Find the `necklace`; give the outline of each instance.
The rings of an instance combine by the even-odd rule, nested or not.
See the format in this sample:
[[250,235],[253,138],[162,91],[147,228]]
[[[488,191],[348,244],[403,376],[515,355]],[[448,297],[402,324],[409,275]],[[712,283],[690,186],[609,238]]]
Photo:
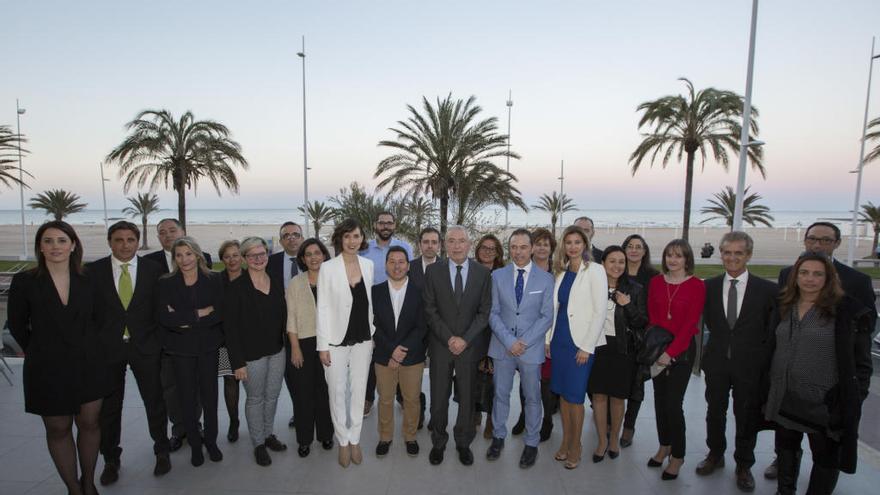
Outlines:
[[672,320],[671,309],[671,305],[674,298],[678,291],[684,283],[677,284],[675,289],[670,296],[669,289],[670,284],[667,281],[666,286],[667,298],[668,302],[667,307],[667,320]]

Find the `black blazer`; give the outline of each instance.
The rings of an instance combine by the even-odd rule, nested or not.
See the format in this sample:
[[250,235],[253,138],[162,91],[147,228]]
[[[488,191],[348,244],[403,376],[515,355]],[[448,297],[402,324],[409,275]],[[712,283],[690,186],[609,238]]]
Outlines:
[[729,370],[735,374],[747,373],[751,374],[767,372],[766,368],[769,363],[769,351],[773,343],[775,328],[774,315],[777,309],[778,286],[767,280],[750,273],[746,285],[742,303],[737,320],[733,329],[729,328],[723,302],[723,288],[724,274],[706,280],[706,299],[703,312],[703,322],[709,333],[709,338],[704,350],[700,366],[705,372],[710,373],[727,369],[730,363],[736,364]]
[[420,256],[410,260],[409,265],[408,277],[409,283],[413,284],[420,288],[420,289],[424,287],[425,274],[425,270],[423,269],[421,256]]
[[395,327],[393,307],[389,290],[389,282],[385,281],[372,287],[372,297],[375,331],[373,338],[374,342],[373,361],[386,366],[395,348],[400,344],[408,349],[406,357],[401,364],[407,366],[417,364],[425,361],[427,328],[424,316],[424,304],[421,288],[410,281],[407,286],[400,315]]
[[[164,250],[161,249],[148,254],[142,257],[150,260],[159,265],[160,269],[160,274],[164,274],[169,273],[168,265],[166,259]],[[202,251],[205,258],[208,269],[211,270],[213,263],[212,259],[209,253]]]
[[162,348],[161,335],[156,317],[158,291],[157,286],[161,271],[159,265],[143,257],[138,258],[133,297],[127,310],[121,304],[113,275],[112,262],[109,256],[87,264],[86,269],[93,288],[95,299],[95,311],[100,339],[109,362],[114,363],[125,359],[123,344],[124,328],[128,328],[131,341],[140,354],[153,355],[160,353]]
[[616,305],[614,317],[616,343],[618,352],[622,354],[635,355],[635,344],[641,341],[648,322],[646,292],[639,283],[633,282],[623,275],[618,282],[617,291],[628,295],[631,299],[630,303],[625,306]]
[[[205,274],[199,270],[196,283],[188,288],[185,284],[182,273],[178,271],[172,275],[160,278],[158,285],[158,304],[157,309],[158,319],[165,334],[164,341],[165,350],[170,354],[193,356],[216,352],[223,340],[222,317],[223,286],[220,276],[214,273]],[[198,317],[197,310],[213,305],[214,311],[205,317]]]
[[[283,251],[270,255],[267,263],[266,270],[270,277],[274,278],[276,282],[282,283],[282,287],[284,286],[283,273],[283,268],[284,258],[290,256],[284,251]],[[293,275],[300,273],[300,269],[297,263],[293,262],[294,270]]]

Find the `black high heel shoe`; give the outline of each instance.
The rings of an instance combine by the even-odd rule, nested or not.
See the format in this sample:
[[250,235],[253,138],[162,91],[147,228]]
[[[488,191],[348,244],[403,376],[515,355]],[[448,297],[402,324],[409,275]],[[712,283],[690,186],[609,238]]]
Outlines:
[[618,451],[614,451],[609,449],[608,452],[607,452],[610,459],[616,459],[620,454],[620,452]]
[[677,479],[678,475],[679,474],[671,474],[664,470],[661,475],[661,479],[664,480],[673,480]]
[[596,455],[595,452],[592,456],[592,459],[593,463],[598,463],[604,460],[605,456],[609,451],[607,445],[605,450],[604,450],[602,455]]
[[663,465],[663,461],[657,461],[652,457],[647,461],[647,466],[653,468],[662,467]]
[[233,443],[237,441],[239,437],[239,431],[238,431],[240,423],[238,419],[235,419],[230,421],[229,427],[227,435],[227,438],[230,443]]

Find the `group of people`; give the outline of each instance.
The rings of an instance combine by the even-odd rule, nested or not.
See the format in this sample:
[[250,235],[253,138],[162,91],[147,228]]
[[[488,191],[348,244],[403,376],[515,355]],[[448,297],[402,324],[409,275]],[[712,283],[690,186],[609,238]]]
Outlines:
[[[504,243],[492,234],[482,237],[474,246],[466,228],[450,225],[444,234],[430,226],[419,233],[417,257],[408,243],[394,236],[396,218],[383,211],[373,225],[376,238],[367,240],[363,226],[351,218],[336,225],[331,238],[334,257],[319,238],[304,239],[300,225],[288,221],[278,231],[283,250],[272,255],[264,238],[224,242],[217,253],[225,269],[212,273],[211,258],[174,218],[160,221],[158,233],[163,249],[142,257],[136,254],[142,233],[132,222],[117,221],[106,234],[112,255],[82,266],[82,245],[73,227],[61,221],[46,222],[36,232],[37,267],[13,277],[9,300],[9,329],[25,351],[24,384],[26,411],[43,417],[50,455],[70,493],[96,493],[94,476],[99,451],[104,459],[101,484],[115,483],[120,471],[121,418],[126,369],[131,368],[144,403],[159,477],[172,469],[169,454],[188,440],[193,466],[224,458],[218,446],[218,375],[223,377],[230,443],[238,440],[239,383],[245,388],[245,418],[257,465],[268,466],[274,453],[288,448],[274,433],[276,405],[284,382],[292,399],[298,456],[307,457],[316,438],[327,451],[338,445],[338,462],[343,467],[364,462],[360,439],[363,421],[378,400],[378,458],[388,455],[394,439],[394,400],[403,405],[402,438],[407,455],[419,455],[418,433],[429,409],[430,464],[442,464],[447,447],[450,397],[459,403],[451,436],[461,465],[475,462],[471,446],[486,412],[487,461],[498,460],[504,447],[516,372],[522,412],[511,433],[524,433],[519,466],[527,469],[536,463],[539,443],[551,437],[554,413],[559,413],[563,436],[553,458],[572,470],[581,462],[586,397],[590,399],[597,437],[591,460],[616,459],[632,442],[645,382],[652,381],[659,447],[647,466],[662,468],[662,480],[676,480],[685,458],[684,396],[700,350],[706,385],[708,455],[696,466],[697,475],[708,475],[724,465],[726,415],[731,394],[736,425],[736,485],[744,491],[754,490],[754,448],[759,430],[775,429],[776,459],[764,475],[777,480],[779,494],[795,493],[804,434],[814,455],[808,493],[832,493],[839,471],[855,472],[858,422],[871,374],[870,335],[878,317],[870,278],[832,258],[841,233],[832,223],[818,222],[806,229],[804,253],[772,283],[748,272],[754,241],[744,232],[727,232],[718,244],[725,273],[704,281],[694,276],[694,253],[686,240],[672,240],[661,252],[659,273],[652,265],[648,244],[637,234],[602,250],[593,245],[594,222],[581,216],[557,238],[547,229],[514,229]],[[430,395],[420,393],[427,366]],[[708,340],[698,349],[702,321]]]

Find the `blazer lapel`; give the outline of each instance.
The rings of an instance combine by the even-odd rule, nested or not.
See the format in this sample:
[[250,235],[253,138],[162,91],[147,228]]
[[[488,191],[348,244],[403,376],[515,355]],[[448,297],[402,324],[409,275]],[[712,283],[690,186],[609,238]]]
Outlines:
[[744,315],[751,314],[753,304],[755,304],[757,295],[755,293],[757,290],[753,281],[754,275],[750,274],[746,285],[742,303],[735,326],[738,326]]
[[[132,300],[129,304],[130,306],[138,300],[140,299],[146,289],[143,287],[146,283],[146,276],[144,273],[145,268],[142,267],[143,264],[139,260],[136,272],[136,278],[135,285],[133,293]],[[111,271],[111,278],[112,276],[112,269]],[[119,300],[118,296],[116,300]],[[120,304],[121,306],[121,299]]]
[[399,329],[401,323],[409,321],[411,317],[410,313],[411,309],[416,307],[417,300],[416,289],[408,282],[404,299],[404,300],[395,330]]
[[476,276],[474,266],[477,262],[469,259],[467,260],[468,266],[468,272],[467,279],[465,283],[465,287],[462,296],[462,303],[468,295],[473,291],[476,283],[475,278]]

